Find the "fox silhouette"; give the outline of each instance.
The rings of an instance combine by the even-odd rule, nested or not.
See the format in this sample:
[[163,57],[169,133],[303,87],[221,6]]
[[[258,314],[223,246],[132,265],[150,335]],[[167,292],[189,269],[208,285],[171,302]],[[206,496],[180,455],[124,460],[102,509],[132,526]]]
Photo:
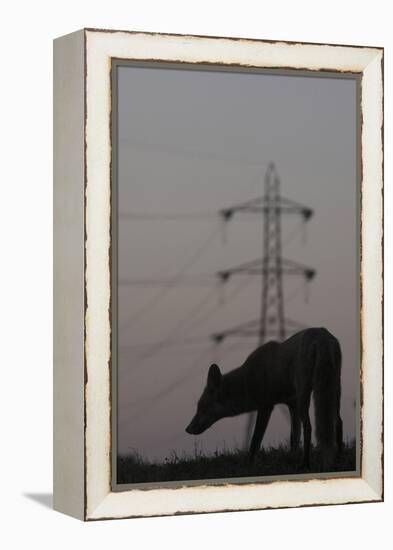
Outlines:
[[301,424],[303,428],[303,468],[310,468],[310,449],[312,428],[309,413],[311,394],[314,402],[316,437],[321,450],[321,471],[332,467],[343,446],[343,427],[340,415],[341,385],[341,366],[342,356],[339,341],[326,328],[309,328],[299,332],[282,342],[270,341],[259,347],[249,355],[241,366],[223,375],[218,365],[212,364],[209,368],[206,385],[197,405],[197,412],[185,430],[190,434],[201,434],[221,418],[235,416],[245,413],[257,411],[257,416],[249,453],[252,458],[260,448],[274,405],[283,404],[288,405],[291,421],[290,445],[292,450],[299,449]]

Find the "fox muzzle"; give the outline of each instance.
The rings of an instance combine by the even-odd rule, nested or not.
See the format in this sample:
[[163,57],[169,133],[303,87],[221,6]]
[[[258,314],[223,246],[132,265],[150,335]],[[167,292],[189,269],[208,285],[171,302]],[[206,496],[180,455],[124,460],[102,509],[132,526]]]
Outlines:
[[218,418],[212,417],[207,417],[204,415],[196,415],[192,420],[185,430],[188,433],[192,435],[198,435],[202,433],[208,429]]
[[193,435],[198,435],[204,431],[204,428],[192,421],[186,428],[185,431],[190,434]]

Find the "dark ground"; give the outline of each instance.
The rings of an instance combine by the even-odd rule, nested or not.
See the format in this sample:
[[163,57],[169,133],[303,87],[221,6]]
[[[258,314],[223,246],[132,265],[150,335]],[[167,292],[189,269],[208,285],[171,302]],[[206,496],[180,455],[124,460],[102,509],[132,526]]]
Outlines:
[[[290,452],[287,447],[282,446],[278,448],[264,449],[258,453],[253,463],[249,462],[247,453],[241,450],[225,451],[217,451],[212,455],[205,455],[202,451],[196,450],[194,455],[179,455],[174,451],[162,464],[148,461],[135,452],[129,455],[118,458],[118,484],[154,482],[245,477],[287,475],[305,473],[319,473],[319,457],[317,449],[312,449],[311,458],[311,466],[308,471],[301,467],[302,457],[302,450],[295,453]],[[345,444],[343,451],[332,472],[352,471],[356,470],[356,447],[355,442]]]

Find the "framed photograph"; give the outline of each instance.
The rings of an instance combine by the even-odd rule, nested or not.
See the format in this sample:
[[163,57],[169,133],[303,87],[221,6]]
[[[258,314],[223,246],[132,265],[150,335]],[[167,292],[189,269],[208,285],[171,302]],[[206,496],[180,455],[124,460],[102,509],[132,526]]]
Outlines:
[[54,45],[54,508],[77,518],[89,520],[382,501],[383,488],[383,48],[85,29],[55,40]]

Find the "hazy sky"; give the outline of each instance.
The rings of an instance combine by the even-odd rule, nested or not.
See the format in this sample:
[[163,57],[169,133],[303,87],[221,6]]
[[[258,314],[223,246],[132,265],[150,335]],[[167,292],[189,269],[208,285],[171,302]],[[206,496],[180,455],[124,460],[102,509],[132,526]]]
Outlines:
[[[206,379],[209,365],[216,360],[224,373],[241,364],[257,344],[257,338],[229,338],[219,347],[213,345],[209,335],[259,317],[262,284],[259,276],[232,278],[221,292],[213,273],[262,256],[262,215],[234,216],[224,230],[217,210],[261,196],[267,163],[274,161],[280,177],[282,195],[314,208],[315,214],[305,229],[298,216],[282,216],[283,256],[314,267],[317,272],[306,302],[304,281],[298,276],[284,278],[285,315],[308,326],[325,326],[339,338],[343,350],[342,391],[342,413],[345,437],[355,436],[355,406],[359,377],[359,342],[357,292],[356,189],[356,81],[351,79],[307,77],[205,71],[123,67],[119,68],[119,160],[119,255],[118,259],[119,299],[119,354],[118,431],[119,453],[137,450],[149,458],[164,458],[173,448],[178,453],[193,452],[196,441],[206,451],[243,444],[245,416],[221,420],[203,434],[195,437],[185,433]],[[289,429],[284,414],[274,412],[263,443],[277,444],[288,439]]]

